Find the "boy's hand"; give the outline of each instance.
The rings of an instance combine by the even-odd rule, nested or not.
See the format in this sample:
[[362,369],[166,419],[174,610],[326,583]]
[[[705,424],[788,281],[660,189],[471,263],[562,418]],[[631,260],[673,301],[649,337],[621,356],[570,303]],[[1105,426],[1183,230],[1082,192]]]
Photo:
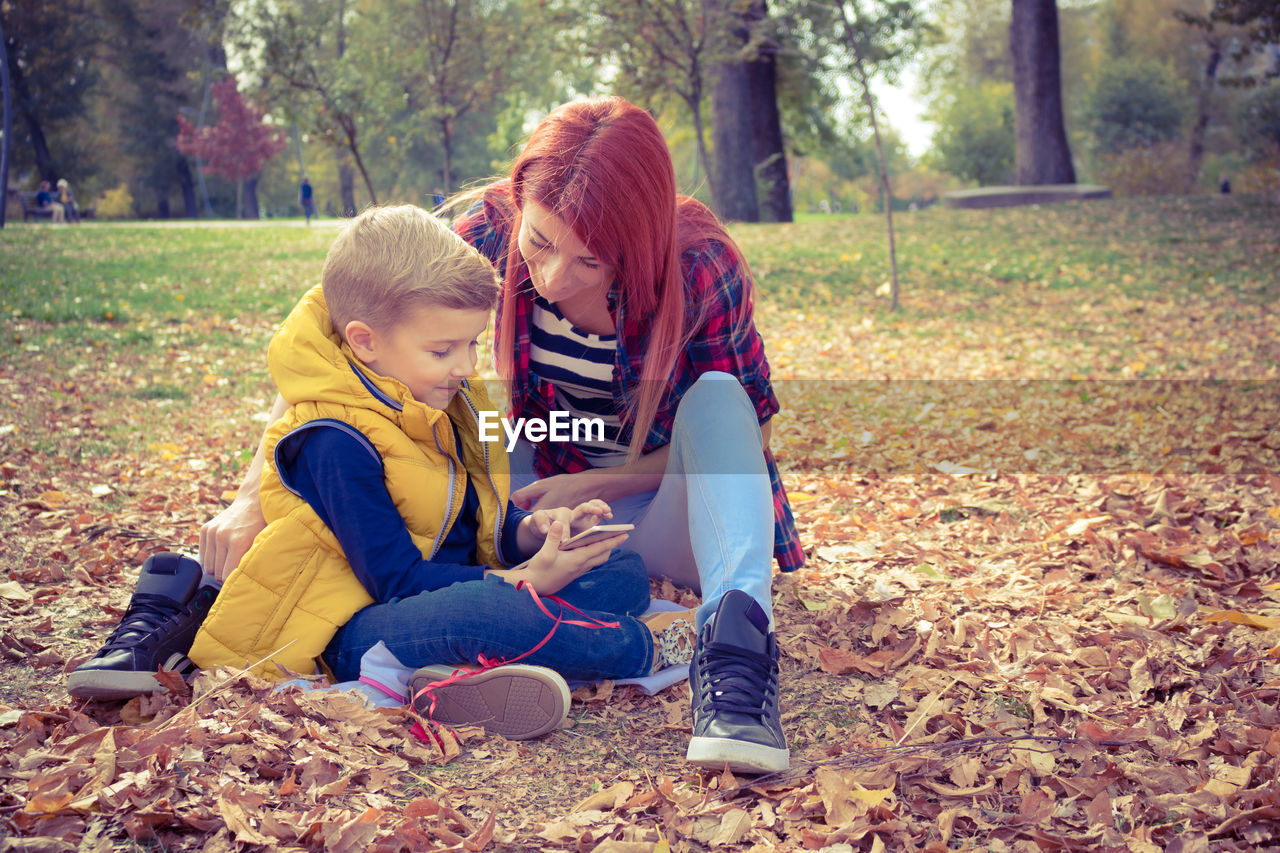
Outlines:
[[566,538],[594,526],[601,520],[613,517],[611,509],[605,501],[598,499],[593,499],[580,504],[572,509],[565,507],[537,510],[521,522],[517,532],[517,544],[522,554],[529,555],[545,547],[545,539],[549,534],[552,523],[559,520],[566,532],[562,538]]
[[[551,522],[542,546],[523,568],[512,572],[512,581],[525,580],[540,594],[554,594],[589,570],[605,562],[612,550],[622,544],[629,536],[625,532],[578,549],[567,551],[558,550],[560,543],[570,535],[570,529],[561,516]],[[569,510],[561,508],[560,512],[570,514]]]

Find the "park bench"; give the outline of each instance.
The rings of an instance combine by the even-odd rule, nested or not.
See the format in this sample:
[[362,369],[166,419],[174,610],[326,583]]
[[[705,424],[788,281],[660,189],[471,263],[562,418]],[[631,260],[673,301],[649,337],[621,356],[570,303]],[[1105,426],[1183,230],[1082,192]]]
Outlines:
[[19,194],[21,203],[24,223],[33,217],[38,220],[42,218],[52,220],[52,207],[46,207],[42,208],[36,205],[37,192],[23,192]]
[[1112,198],[1111,189],[1101,186],[1077,184],[1059,184],[1055,185],[1016,186],[991,186],[945,193],[942,198],[945,205],[952,208],[983,209],[1012,206],[1049,204],[1061,202]]
[[[23,213],[23,221],[27,222],[31,218],[52,220],[52,207],[40,208],[36,203],[37,192],[21,192],[19,195]],[[79,213],[79,219],[85,219],[94,218],[96,213],[96,205],[88,208],[80,208]]]

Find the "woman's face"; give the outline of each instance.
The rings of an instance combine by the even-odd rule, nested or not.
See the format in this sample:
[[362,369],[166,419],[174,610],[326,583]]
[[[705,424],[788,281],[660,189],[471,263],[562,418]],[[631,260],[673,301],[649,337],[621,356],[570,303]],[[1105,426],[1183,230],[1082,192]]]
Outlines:
[[518,247],[529,269],[535,291],[546,300],[553,303],[574,300],[578,297],[597,297],[603,300],[614,277],[615,269],[602,263],[576,235],[564,220],[536,202],[526,200],[522,209],[522,223],[518,237]]

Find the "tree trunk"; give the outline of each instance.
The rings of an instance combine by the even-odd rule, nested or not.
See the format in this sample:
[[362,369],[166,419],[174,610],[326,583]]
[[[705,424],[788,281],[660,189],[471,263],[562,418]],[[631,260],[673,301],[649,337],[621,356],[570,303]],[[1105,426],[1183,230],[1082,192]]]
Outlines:
[[14,53],[6,51],[6,60],[13,98],[17,105],[17,110],[22,116],[27,126],[38,173],[41,179],[54,184],[59,176],[57,166],[50,153],[41,122],[34,106],[23,75]]
[[198,218],[199,212],[195,182],[189,165],[184,157],[178,156],[176,165],[177,173],[184,204],[184,217],[190,219]]
[[304,162],[302,144],[300,136],[300,131],[296,121],[291,124],[291,134],[294,142],[296,155],[299,169],[299,180],[306,175],[306,170]]
[[700,165],[705,176],[711,193],[713,208],[719,204],[717,193],[717,177],[713,174],[705,137],[705,127],[702,112],[700,98],[694,98],[689,101],[694,124],[697,155],[697,160]]
[[[752,107],[752,141],[756,183],[759,189],[759,211],[763,219],[770,222],[789,222],[793,220],[787,164],[776,90],[778,45],[770,39],[761,48],[756,58],[747,64],[748,85]],[[754,5],[750,14],[761,21],[768,15],[766,3],[762,0]]]
[[1217,38],[1211,33],[1205,33],[1205,39],[1210,52],[1201,84],[1197,102],[1196,120],[1190,135],[1188,159],[1188,172],[1186,192],[1193,192],[1198,182],[1205,154],[1205,139],[1211,119],[1211,109],[1214,91],[1216,87],[1216,76],[1222,57],[1222,50]]
[[260,175],[254,175],[243,182],[245,193],[244,203],[245,209],[245,218],[248,219],[256,220],[261,218],[256,190],[259,180]]
[[450,123],[447,117],[440,120],[441,130],[441,142],[443,153],[443,162],[441,174],[443,185],[443,192],[447,198],[452,192],[452,169],[453,135]]
[[[347,217],[354,217],[356,213],[356,204],[354,194],[354,171],[347,161],[345,151],[337,150],[339,185],[343,208],[342,216]],[[337,56],[340,60],[344,56],[346,47],[345,24],[345,0],[340,0],[336,18],[338,26],[336,49]]]
[[861,14],[857,1],[853,0],[853,19],[851,20],[849,10],[841,0],[840,9],[844,25],[845,40],[853,59],[853,70],[860,85],[863,103],[867,109],[872,128],[880,176],[880,188],[885,213],[890,271],[891,310],[897,312],[900,306],[899,283],[896,255],[896,242],[892,211],[893,194],[876,113],[876,103],[870,84],[870,75],[867,69],[863,46],[853,26],[853,20],[861,20]]
[[356,213],[356,206],[354,194],[354,169],[347,163],[343,152],[339,151],[337,155],[338,159],[338,174],[340,193],[342,204],[342,216],[347,217],[354,217]]
[[236,181],[236,205],[235,218],[238,220],[244,218],[244,181]]
[[1034,185],[1075,183],[1075,175],[1065,129],[1062,102],[1059,33],[1056,0],[1012,0],[1012,14],[1009,31],[1015,94],[1015,180],[1018,185]]
[[371,204],[376,205],[378,201],[371,179],[360,155],[358,147],[352,144],[352,153],[356,163],[357,168],[365,185]]
[[[197,128],[203,127],[211,99],[212,73],[213,62],[211,56],[211,50],[207,39],[202,38],[202,91],[201,104],[197,118]],[[208,190],[207,183],[201,158],[195,157],[196,167],[195,171],[206,216],[211,219],[215,216]]]
[[11,83],[8,66],[7,51],[2,22],[0,22],[0,110],[2,110],[2,140],[0,140],[0,230],[5,226],[8,196],[10,161],[12,150],[12,110]]
[[[714,157],[712,186],[716,212],[722,219],[747,222],[759,222],[759,205],[756,191],[753,149],[753,112],[749,77],[745,62],[721,62],[715,69],[711,92]],[[746,42],[746,25],[735,30],[734,37]]]

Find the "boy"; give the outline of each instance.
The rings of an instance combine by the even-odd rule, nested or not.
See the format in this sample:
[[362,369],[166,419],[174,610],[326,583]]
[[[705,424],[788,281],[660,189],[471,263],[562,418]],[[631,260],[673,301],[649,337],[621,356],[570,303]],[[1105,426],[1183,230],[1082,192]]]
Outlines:
[[[358,677],[360,657],[380,640],[405,665],[424,668],[411,683],[426,686],[447,677],[451,669],[432,665],[523,655],[580,679],[641,675],[680,661],[692,648],[692,611],[642,623],[633,617],[648,605],[647,574],[635,554],[613,551],[625,533],[573,551],[559,551],[561,538],[611,513],[602,501],[528,514],[509,503],[505,454],[479,442],[478,414],[493,407],[467,380],[475,370],[477,345],[497,296],[496,275],[487,261],[437,219],[416,206],[370,208],[345,227],[326,256],[321,286],[308,293],[274,335],[267,357],[274,380],[290,409],[267,430],[261,502],[268,524],[218,594],[203,582],[199,564],[174,554],[156,555],[144,565],[131,607],[103,649],[69,675],[68,690],[79,698],[122,698],[156,688],[154,670],[185,665],[184,650],[195,666],[246,666],[264,675],[313,670],[318,657],[343,681]],[[507,665],[434,689],[447,723],[479,722],[511,738],[534,737],[557,726],[567,712],[568,692],[560,675],[539,666]],[[529,596],[518,584],[544,595],[560,592],[566,602],[616,621],[566,619],[566,603]]]

